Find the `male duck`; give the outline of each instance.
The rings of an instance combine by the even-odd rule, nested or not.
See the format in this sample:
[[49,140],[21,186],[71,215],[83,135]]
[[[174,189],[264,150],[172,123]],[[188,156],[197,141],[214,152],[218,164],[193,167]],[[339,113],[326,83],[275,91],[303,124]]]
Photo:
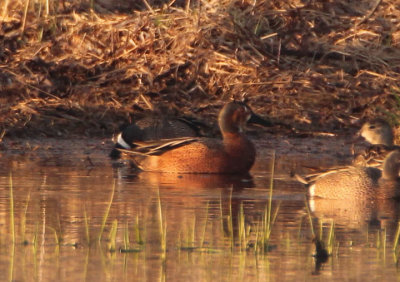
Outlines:
[[117,136],[117,140],[110,154],[111,159],[119,159],[122,153],[117,149],[131,149],[135,147],[134,142],[141,141],[146,141],[170,138],[185,137],[191,137],[200,136],[200,130],[197,123],[191,120],[183,118],[170,118],[153,116],[149,116],[141,119],[136,122],[129,125]]
[[134,142],[135,148],[128,150],[120,150],[132,158],[135,165],[145,171],[167,172],[174,173],[207,173],[230,174],[243,174],[248,172],[254,163],[256,154],[255,148],[253,144],[243,132],[246,123],[257,123],[266,126],[271,126],[270,122],[266,121],[254,114],[248,106],[242,102],[230,102],[223,107],[219,114],[218,121],[222,136],[222,140],[215,138],[209,138],[191,137],[174,139],[158,140],[151,142]]

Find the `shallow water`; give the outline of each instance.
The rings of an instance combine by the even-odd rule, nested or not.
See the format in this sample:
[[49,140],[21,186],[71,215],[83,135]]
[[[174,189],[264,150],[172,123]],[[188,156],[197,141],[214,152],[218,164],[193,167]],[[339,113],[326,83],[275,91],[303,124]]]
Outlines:
[[[185,175],[146,173],[135,173],[126,166],[111,162],[106,156],[111,143],[97,140],[8,141],[2,152],[0,171],[0,279],[20,281],[111,281],[122,280],[221,281],[244,280],[252,281],[301,280],[391,280],[398,279],[396,254],[393,250],[398,218],[398,203],[391,201],[366,203],[354,201],[307,200],[304,187],[289,176],[292,171],[307,172],[303,165],[311,166],[341,164],[347,162],[349,156],[336,154],[344,143],[332,141],[334,147],[324,147],[325,140],[285,139],[258,143],[258,161],[251,172],[252,178],[199,175]],[[276,154],[272,201],[271,218],[278,207],[277,216],[271,231],[268,245],[262,246],[261,236],[266,234],[262,219],[269,204],[272,156],[271,142],[275,142]],[[327,261],[317,266],[314,256],[313,229],[332,254]],[[312,228],[307,206],[311,208]],[[15,245],[13,241],[13,226],[15,230]],[[331,235],[333,243],[328,243]],[[14,226],[11,218],[14,213]]]

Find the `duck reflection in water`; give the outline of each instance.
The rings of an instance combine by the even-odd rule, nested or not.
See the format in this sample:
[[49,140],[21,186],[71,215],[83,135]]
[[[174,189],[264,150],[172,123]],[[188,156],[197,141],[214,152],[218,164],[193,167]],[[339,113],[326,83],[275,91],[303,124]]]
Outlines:
[[314,256],[315,262],[315,269],[312,274],[314,275],[318,275],[320,272],[322,265],[328,261],[329,255],[328,251],[327,251],[323,242],[319,239],[315,237],[314,236],[313,241],[315,245],[315,252]]
[[377,228],[395,229],[397,225],[397,221],[399,213],[399,206],[398,198],[400,194],[400,183],[399,179],[400,161],[400,152],[396,150],[389,153],[385,159],[382,170],[374,167],[358,166],[349,166],[323,173],[314,177],[307,186],[309,190],[309,203],[310,209],[314,216],[320,219],[324,219],[328,218],[333,220],[336,226],[340,226],[349,230],[367,230],[372,227]]
[[367,231],[372,228],[378,230],[385,227],[388,230],[395,230],[397,227],[397,222],[399,219],[400,205],[397,199],[377,199],[368,201],[362,200],[352,200],[348,201],[344,200],[338,200],[315,198],[309,199],[310,210],[313,216],[321,220],[330,219],[338,226],[347,230]]
[[235,191],[239,191],[244,188],[250,188],[254,187],[254,183],[252,177],[249,175],[242,175],[234,176],[236,175],[192,174],[179,174],[161,173],[143,172],[139,174],[139,178],[143,180],[150,184],[159,184],[165,186],[169,186],[174,187],[180,189],[204,189],[206,190],[216,188],[231,188],[235,190]]

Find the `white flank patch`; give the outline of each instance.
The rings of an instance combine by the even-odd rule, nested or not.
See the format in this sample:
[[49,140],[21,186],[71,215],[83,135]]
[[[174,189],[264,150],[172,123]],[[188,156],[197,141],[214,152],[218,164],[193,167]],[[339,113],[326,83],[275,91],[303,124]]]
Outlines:
[[122,134],[121,132],[118,136],[117,141],[118,144],[125,149],[131,149],[131,146],[125,142],[125,141],[122,136]]
[[312,198],[308,201],[309,205],[310,212],[315,212],[315,202],[313,198]]
[[309,186],[309,195],[313,197],[315,196],[315,184],[313,184]]
[[309,194],[311,197],[309,200],[309,207],[311,212],[314,212],[315,210],[315,204],[314,200],[315,192],[315,184],[312,184],[309,188]]

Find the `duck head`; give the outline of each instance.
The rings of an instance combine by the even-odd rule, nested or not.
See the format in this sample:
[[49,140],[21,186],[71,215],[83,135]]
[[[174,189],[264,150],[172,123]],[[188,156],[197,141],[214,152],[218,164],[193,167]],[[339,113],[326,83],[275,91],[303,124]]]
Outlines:
[[394,137],[392,128],[389,123],[382,119],[376,119],[376,120],[365,122],[358,133],[362,137],[368,142],[373,145],[384,145],[389,147],[393,146],[394,142]]
[[264,126],[272,126],[271,122],[264,119],[254,113],[248,105],[243,102],[234,101],[226,104],[222,109],[219,114],[218,121],[222,134],[229,133],[238,133],[243,132],[246,124],[249,123],[258,124]]

